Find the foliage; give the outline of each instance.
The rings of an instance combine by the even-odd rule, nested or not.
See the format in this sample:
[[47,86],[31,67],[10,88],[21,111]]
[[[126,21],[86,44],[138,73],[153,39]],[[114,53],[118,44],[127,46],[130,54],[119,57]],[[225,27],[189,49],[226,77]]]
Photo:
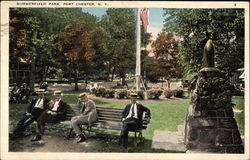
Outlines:
[[98,97],[105,97],[107,93],[107,91],[105,87],[100,86],[100,87],[95,88],[93,89],[93,93]]
[[106,89],[106,93],[105,97],[108,98],[114,98],[115,96],[115,90],[113,89]]
[[215,46],[215,66],[217,67],[226,73],[227,77],[230,77],[231,75],[236,69],[244,67],[244,9],[165,9],[165,15],[166,17],[164,26],[166,31],[174,33],[182,39],[180,47],[181,58],[182,66],[186,75],[188,75],[194,72],[198,72],[202,67],[202,56],[204,46],[208,39],[212,40]]
[[[107,70],[112,73],[117,72],[118,76],[122,78],[122,84],[124,84],[125,78],[125,73],[130,72],[128,71],[134,70],[135,66],[135,53],[136,49],[135,24],[136,24],[135,19],[135,13],[133,9],[125,9],[121,8],[117,9],[113,8],[107,10],[106,15],[102,17],[100,24],[101,25],[100,34],[102,35],[100,47],[102,52],[105,56],[102,57],[106,64],[108,64]],[[147,33],[142,32],[142,46],[146,46],[150,42],[149,40],[151,35]]]
[[[200,77],[198,86],[197,93],[201,98],[200,102],[201,104],[201,106],[205,106],[209,105],[214,106],[218,108],[228,107],[232,107],[232,105],[233,105],[231,100],[232,98],[232,94],[230,88],[230,82],[223,77],[223,75],[219,76],[215,76],[211,77],[210,76],[206,77],[206,75],[202,75],[204,76]],[[202,73],[200,74],[206,74],[204,73],[206,72]]]
[[60,40],[56,45],[56,46],[61,53],[61,57],[63,57],[61,63],[65,65],[66,64],[68,68],[68,69],[72,71],[74,75],[75,86],[75,90],[78,90],[78,84],[77,86],[78,78],[78,74],[83,71],[85,70],[86,71],[92,63],[92,59],[95,53],[94,43],[95,37],[95,31],[88,25],[84,23],[80,22],[75,22],[66,27],[63,35]]
[[159,89],[151,89],[147,91],[148,94],[148,98],[151,99],[159,99],[159,98],[161,95],[163,91]]
[[9,29],[9,38],[10,44],[9,48],[10,56],[10,61],[12,62],[16,61],[21,57],[26,57],[26,54],[29,49],[29,41],[31,37],[31,36],[29,33],[29,27],[27,24],[23,23],[24,19],[24,15],[19,13],[17,12],[19,11],[13,10],[11,8],[10,12]]
[[166,98],[171,98],[174,94],[174,92],[168,88],[169,89],[165,89],[163,92]]
[[127,90],[125,89],[117,89],[116,92],[117,98],[121,99],[125,99],[129,97],[129,94]]
[[164,77],[168,79],[172,78],[179,77],[181,76],[181,72],[179,63],[178,54],[179,51],[178,46],[178,41],[175,39],[173,34],[164,32],[160,32],[162,33],[159,33],[157,38],[152,44],[153,51],[155,55],[155,59],[152,61],[151,68],[152,68],[149,74],[156,77]]
[[29,63],[33,64],[35,69],[32,70],[32,74],[41,79],[41,80],[45,80],[47,75],[50,71],[50,67],[57,68],[65,68],[63,64],[57,62],[61,58],[57,53],[58,51],[54,49],[54,42],[63,32],[65,27],[73,22],[80,21],[85,21],[89,24],[93,26],[96,22],[96,17],[90,15],[82,12],[80,8],[16,8],[11,8],[10,11],[10,64],[17,63],[21,59]]
[[182,98],[184,95],[184,91],[180,89],[175,91],[174,92],[174,96],[177,97]]

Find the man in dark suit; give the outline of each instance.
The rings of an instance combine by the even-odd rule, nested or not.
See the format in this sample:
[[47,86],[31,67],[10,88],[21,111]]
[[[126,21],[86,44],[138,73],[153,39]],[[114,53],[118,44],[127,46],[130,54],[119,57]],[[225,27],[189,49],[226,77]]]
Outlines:
[[36,141],[41,140],[43,133],[44,135],[45,125],[47,123],[58,123],[62,120],[64,120],[66,115],[66,111],[68,106],[61,98],[61,96],[62,92],[59,90],[55,91],[54,90],[55,100],[56,101],[51,100],[49,103],[48,108],[45,112],[44,111],[41,115],[37,120],[37,135],[30,141]]
[[124,109],[122,114],[123,120],[122,118],[123,124],[118,144],[126,148],[127,148],[128,138],[128,132],[136,130],[142,127],[143,122],[142,121],[143,112],[148,112],[149,118],[150,116],[150,110],[142,105],[143,104],[136,103],[137,95],[137,93],[132,93],[130,94],[131,98],[131,104],[126,105],[125,109]]
[[26,112],[23,117],[18,123],[14,130],[12,136],[11,134],[11,139],[14,139],[23,136],[24,132],[28,126],[36,120],[48,107],[48,105],[49,99],[44,96],[45,90],[43,89],[38,89],[36,92],[38,96],[38,98],[32,101],[28,107],[27,108]]

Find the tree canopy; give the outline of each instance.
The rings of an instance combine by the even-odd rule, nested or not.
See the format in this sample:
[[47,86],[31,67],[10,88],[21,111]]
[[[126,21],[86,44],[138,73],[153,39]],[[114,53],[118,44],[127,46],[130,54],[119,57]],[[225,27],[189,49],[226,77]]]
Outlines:
[[[134,9],[108,9],[105,15],[100,19],[94,16],[84,12],[80,9],[76,8],[14,8],[10,10],[10,63],[14,63],[18,62],[20,58],[31,64],[31,80],[39,76],[41,81],[45,80],[49,73],[58,73],[58,76],[61,77],[66,74],[71,76],[73,71],[76,83],[79,76],[92,73],[102,74],[107,68],[108,72],[117,73],[124,80],[126,73],[134,71],[135,65],[135,51],[136,47],[135,32],[135,13]],[[142,46],[146,46],[150,41],[151,34],[142,32],[141,35]],[[143,51],[143,55],[147,53]]]
[[163,77],[167,79],[181,77],[181,71],[179,63],[178,54],[179,53],[178,42],[174,37],[175,36],[171,33],[170,33],[163,32],[159,33],[156,39],[152,44],[153,51],[155,55],[154,59],[152,62],[151,66],[152,68],[149,74],[152,76],[157,77]]
[[174,33],[181,38],[180,52],[181,56],[182,65],[185,72],[186,76],[201,69],[202,65],[202,58],[204,46],[208,39],[212,40],[215,46],[215,66],[225,72],[229,77],[233,71],[244,66],[244,9],[165,9],[165,21],[164,30],[170,32]]

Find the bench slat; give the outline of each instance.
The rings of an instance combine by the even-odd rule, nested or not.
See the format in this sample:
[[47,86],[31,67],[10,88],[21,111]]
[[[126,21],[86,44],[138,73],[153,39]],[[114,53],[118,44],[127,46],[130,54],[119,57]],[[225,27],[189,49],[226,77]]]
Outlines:
[[122,115],[112,113],[108,113],[104,112],[106,113],[97,113],[99,117],[100,116],[105,116],[118,118],[122,119]]
[[98,121],[102,120],[113,121],[117,122],[121,122],[121,119],[117,118],[113,118],[105,117],[98,117]]
[[106,111],[102,110],[104,111],[97,111],[97,113],[110,113],[118,115],[122,115],[122,113],[118,112],[110,111],[104,110]]
[[120,109],[111,108],[99,107],[97,107],[96,110],[99,111],[105,111],[118,112],[122,113],[124,111]]

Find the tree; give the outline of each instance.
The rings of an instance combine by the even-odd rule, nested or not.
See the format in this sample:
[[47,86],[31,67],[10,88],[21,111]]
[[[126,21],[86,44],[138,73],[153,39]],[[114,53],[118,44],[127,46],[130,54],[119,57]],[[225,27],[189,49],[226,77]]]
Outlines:
[[186,76],[191,74],[200,70],[202,66],[202,58],[204,46],[208,39],[211,39],[215,45],[215,56],[216,66],[224,72],[225,72],[229,78],[234,71],[238,68],[244,67],[244,9],[165,9],[165,31],[172,32],[183,39],[181,42],[180,49],[182,65]]
[[31,64],[32,69],[30,77],[31,83],[30,85],[32,89],[34,86],[35,77],[40,77],[40,80],[45,80],[47,73],[51,70],[48,68],[52,67],[57,69],[62,68],[65,66],[60,66],[57,59],[61,59],[57,55],[57,50],[54,49],[54,43],[63,32],[65,27],[71,23],[77,21],[85,21],[92,25],[97,22],[97,18],[81,11],[81,9],[74,8],[51,8],[47,9],[43,8],[15,8],[10,10],[10,64],[18,62],[20,58],[26,61]]
[[179,63],[178,54],[179,53],[178,42],[174,37],[175,36],[171,33],[162,32],[160,33],[159,33],[157,38],[152,44],[153,51],[155,55],[155,58],[153,62],[152,63],[152,69],[150,73],[152,75],[156,77],[163,77],[167,79],[179,77],[181,76],[181,72]]
[[[132,9],[108,9],[105,16],[103,16],[101,20],[102,32],[102,41],[101,45],[102,51],[105,55],[106,59],[105,60],[109,67],[109,73],[111,72],[115,73],[116,71],[122,79],[122,84],[126,83],[125,82],[125,74],[130,71],[135,69],[135,63],[136,41],[136,37],[135,30],[136,24],[135,11]],[[142,46],[146,46],[149,42],[151,35],[147,33],[142,32]]]
[[63,59],[62,63],[67,65],[68,69],[72,71],[74,75],[75,89],[76,90],[78,90],[78,76],[80,72],[88,70],[89,66],[91,66],[92,59],[95,53],[95,49],[93,48],[95,31],[89,26],[81,22],[74,22],[65,28],[64,34],[57,45],[58,48],[61,52],[61,59]]

